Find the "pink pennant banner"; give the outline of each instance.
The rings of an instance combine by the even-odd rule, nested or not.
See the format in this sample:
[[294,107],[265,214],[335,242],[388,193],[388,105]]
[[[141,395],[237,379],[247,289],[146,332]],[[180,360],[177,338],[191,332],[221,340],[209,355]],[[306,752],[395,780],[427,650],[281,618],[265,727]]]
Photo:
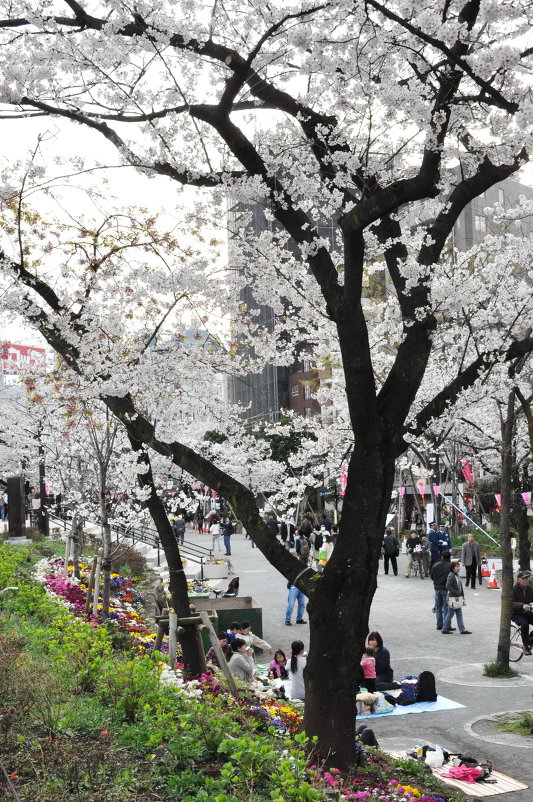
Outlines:
[[420,482],[417,484],[418,490],[422,498],[424,497],[425,493],[425,482]]
[[495,497],[497,504],[498,507],[501,507],[501,494],[495,494]]
[[526,505],[531,506],[532,493],[530,492],[524,492],[521,494]]
[[461,468],[463,476],[466,482],[471,483],[473,482],[473,473],[471,464],[466,458],[461,461]]
[[403,485],[402,487],[398,487],[398,492],[399,496],[403,498],[404,494],[405,496],[405,491],[406,489]]
[[433,491],[435,496],[438,497],[440,493],[440,485],[435,484],[434,486],[433,484]]
[[343,463],[340,470],[340,496],[344,496],[345,494],[347,483],[347,466]]

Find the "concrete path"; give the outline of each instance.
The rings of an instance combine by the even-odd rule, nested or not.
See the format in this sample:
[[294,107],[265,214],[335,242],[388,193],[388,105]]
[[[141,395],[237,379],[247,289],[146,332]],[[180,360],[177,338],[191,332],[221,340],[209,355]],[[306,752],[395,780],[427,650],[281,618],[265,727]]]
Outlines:
[[[368,726],[371,721],[381,746],[387,750],[405,750],[418,743],[438,743],[451,750],[490,759],[496,769],[530,785],[529,790],[509,793],[501,797],[506,802],[533,802],[533,739],[528,747],[520,737],[503,744],[497,744],[478,735],[475,723],[480,718],[504,711],[533,710],[533,657],[524,657],[516,665],[523,675],[515,681],[483,678],[482,665],[495,659],[499,619],[500,591],[483,588],[466,591],[467,606],[463,610],[465,624],[474,634],[461,636],[458,632],[444,636],[437,630],[433,613],[433,586],[430,579],[404,578],[406,556],[399,556],[399,576],[384,576],[381,562],[377,589],[372,608],[370,627],[381,632],[390,653],[396,679],[407,673],[417,674],[430,669],[437,677],[437,692],[466,706],[448,711],[379,718],[365,721]],[[295,625],[295,610],[292,627],[285,627],[284,620],[287,596],[286,582],[251,543],[239,534],[231,537],[233,569],[240,578],[240,595],[254,597],[263,607],[263,637],[275,648],[282,648],[289,655],[291,640],[300,639],[309,646],[309,625]],[[208,536],[187,530],[187,539],[207,545]]]

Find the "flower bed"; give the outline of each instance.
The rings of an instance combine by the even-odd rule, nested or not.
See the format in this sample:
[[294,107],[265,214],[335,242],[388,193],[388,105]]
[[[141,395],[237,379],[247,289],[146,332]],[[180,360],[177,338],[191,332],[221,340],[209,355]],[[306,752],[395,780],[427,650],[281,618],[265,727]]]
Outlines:
[[[33,578],[44,586],[50,596],[66,606],[75,616],[85,618],[93,623],[93,626],[100,626],[102,622],[92,614],[92,606],[88,617],[84,613],[91,567],[80,562],[80,580],[74,574],[72,565],[68,565],[68,575],[64,571],[64,561],[60,558],[39,560],[34,569]],[[110,586],[111,594],[109,612],[109,620],[113,622],[122,630],[131,634],[133,648],[142,653],[151,652],[154,647],[156,635],[143,619],[142,613],[143,597],[136,591],[137,579],[112,573]],[[162,651],[168,651],[168,639],[165,635],[163,639]],[[101,596],[97,608],[102,609]]]

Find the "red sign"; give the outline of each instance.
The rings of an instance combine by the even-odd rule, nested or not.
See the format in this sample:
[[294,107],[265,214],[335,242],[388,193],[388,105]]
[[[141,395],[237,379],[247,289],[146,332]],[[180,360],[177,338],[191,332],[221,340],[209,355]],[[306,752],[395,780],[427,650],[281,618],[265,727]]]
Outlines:
[[44,348],[8,343],[3,343],[1,347],[1,358],[2,370],[4,374],[23,374],[35,368],[44,366],[46,361],[46,352]]

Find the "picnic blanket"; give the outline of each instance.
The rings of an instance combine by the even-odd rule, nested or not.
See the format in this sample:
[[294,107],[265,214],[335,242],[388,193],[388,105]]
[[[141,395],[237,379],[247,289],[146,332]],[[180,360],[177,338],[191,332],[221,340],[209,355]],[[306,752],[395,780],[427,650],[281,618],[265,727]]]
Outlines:
[[443,710],[448,710],[465,707],[464,705],[447,698],[439,695],[436,702],[418,702],[408,705],[396,705],[392,710],[379,713],[360,715],[356,718],[360,719],[375,718],[393,715],[401,715],[431,712],[435,712]]

